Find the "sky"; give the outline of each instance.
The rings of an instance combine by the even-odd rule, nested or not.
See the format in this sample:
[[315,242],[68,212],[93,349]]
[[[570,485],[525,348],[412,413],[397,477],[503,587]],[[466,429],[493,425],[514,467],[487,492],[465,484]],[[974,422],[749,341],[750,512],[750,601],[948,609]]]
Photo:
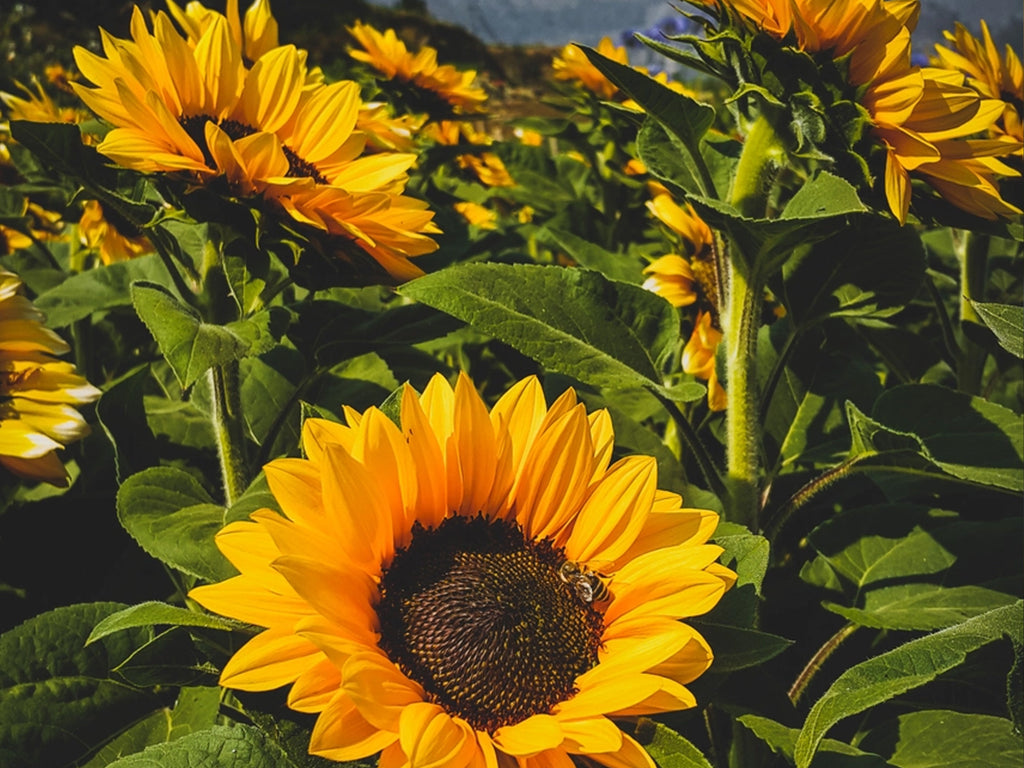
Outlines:
[[[664,18],[675,14],[669,0],[426,0],[427,7],[436,18],[460,24],[487,43],[534,44],[561,45],[571,41],[594,45],[606,34],[619,43],[623,30],[647,28]],[[922,17],[914,36],[916,46],[927,47],[926,53],[931,53],[931,44],[940,40],[942,29],[951,29],[958,19],[976,34],[979,30],[978,20],[984,17],[997,41],[1011,43],[1020,51],[1022,34],[1022,0],[922,0]],[[398,0],[375,0],[382,5],[394,5]]]

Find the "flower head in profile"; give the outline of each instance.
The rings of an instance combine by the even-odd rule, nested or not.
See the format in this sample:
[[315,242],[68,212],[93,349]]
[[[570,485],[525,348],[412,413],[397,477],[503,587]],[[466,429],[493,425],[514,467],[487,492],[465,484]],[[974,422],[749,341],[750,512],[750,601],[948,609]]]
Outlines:
[[[607,100],[615,97],[619,91],[618,87],[607,78],[589,59],[581,48],[575,44],[571,43],[565,46],[552,62],[555,79],[576,82],[600,97]],[[599,41],[596,50],[605,57],[624,65],[629,65],[627,50],[622,46],[616,46],[610,37],[605,36]]]
[[570,389],[548,407],[538,381],[531,377],[512,387],[489,411],[465,375],[453,387],[437,375],[420,396],[407,385],[401,396],[400,427],[374,407],[362,413],[346,408],[347,425],[308,419],[302,435],[306,459],[278,459],[266,466],[266,476],[282,512],[262,510],[221,530],[216,542],[241,575],[189,593],[206,608],[265,628],[234,655],[221,672],[222,686],[259,691],[290,685],[288,706],[317,715],[309,751],[337,761],[357,760],[381,752],[380,765],[455,768],[516,762],[525,768],[570,764],[570,754],[613,768],[655,766],[649,756],[611,720],[694,707],[694,697],[685,686],[709,667],[712,649],[684,619],[712,609],[736,576],[715,561],[722,549],[706,543],[718,522],[714,512],[685,508],[679,495],[658,489],[655,459],[637,455],[611,462],[614,437],[608,412],[587,413]]
[[[964,75],[945,68],[912,66],[910,37],[920,11],[920,0],[841,0],[825,3],[814,0],[708,0],[700,3],[723,23],[737,26],[751,36],[766,34],[776,39],[779,51],[798,51],[811,56],[824,80],[813,91],[826,128],[825,147],[836,155],[859,155],[883,167],[872,171],[881,181],[881,190],[893,215],[902,223],[907,220],[912,194],[912,179],[922,179],[948,201],[972,214],[989,219],[1021,213],[1017,208],[1002,199],[995,179],[1009,169],[996,158],[1013,150],[969,138],[990,128],[1005,108],[999,98],[985,98],[964,83]],[[781,91],[772,95],[782,103],[806,104],[808,96]],[[773,63],[777,67],[793,67],[782,57]],[[865,122],[865,131],[855,127],[860,119]],[[853,168],[864,162],[850,160]]]
[[[496,153],[489,151],[478,151],[456,156],[455,161],[460,168],[470,170],[482,184],[493,187],[510,187],[516,184],[503,161]],[[442,145],[455,146],[465,143],[481,146],[492,144],[492,138],[484,132],[475,129],[469,124],[463,121],[445,121],[428,123],[421,132],[421,136]]]
[[476,70],[461,70],[451,65],[438,63],[438,51],[426,44],[413,54],[392,28],[381,32],[370,25],[357,21],[353,26],[346,28],[361,48],[351,48],[348,53],[357,60],[367,64],[400,89],[414,111],[427,112],[436,118],[452,113],[471,113],[481,111],[488,94],[476,83]]
[[460,201],[453,204],[454,209],[469,223],[482,229],[492,230],[497,228],[497,215],[495,211],[478,203],[470,201]]
[[1024,111],[1024,68],[1018,55],[1011,45],[1007,44],[1001,57],[985,21],[981,20],[981,39],[976,37],[965,27],[957,21],[954,32],[944,31],[944,37],[950,47],[936,44],[937,64],[947,69],[959,71],[966,75],[968,85],[986,98],[1003,100],[1005,106],[1001,118],[992,128],[996,136],[1004,135],[1019,142],[1024,141],[1024,124],[1022,118]]
[[[74,84],[76,92],[95,113],[114,125],[97,149],[120,165],[143,172],[172,174],[196,185],[224,180],[234,196],[259,200],[316,231],[342,236],[371,257],[396,281],[422,274],[408,259],[436,249],[436,244],[428,235],[438,231],[420,204],[402,195],[414,154],[387,152],[364,155],[366,136],[356,129],[362,103],[356,82],[340,81],[326,85],[309,76],[305,52],[290,45],[267,48],[277,34],[237,31],[233,24],[218,12],[206,11],[189,34],[199,34],[198,39],[180,36],[166,13],[155,13],[152,33],[137,7],[131,21],[131,40],[119,40],[103,32],[104,57],[76,47],[77,66],[93,86]],[[254,45],[250,52],[257,57],[249,68],[237,35]]]
[[56,451],[88,434],[88,425],[74,406],[91,402],[100,396],[100,392],[75,371],[74,365],[58,360],[55,356],[69,352],[69,346],[55,333],[43,325],[43,316],[21,292],[21,280],[13,273],[0,270],[0,465],[19,477],[47,482],[59,486],[67,486],[67,472]]
[[716,350],[723,337],[722,331],[716,327],[711,312],[699,311],[695,320],[693,330],[684,348],[682,355],[682,367],[685,372],[707,382],[709,409],[713,411],[725,410],[727,406],[727,394],[718,379],[715,361]]

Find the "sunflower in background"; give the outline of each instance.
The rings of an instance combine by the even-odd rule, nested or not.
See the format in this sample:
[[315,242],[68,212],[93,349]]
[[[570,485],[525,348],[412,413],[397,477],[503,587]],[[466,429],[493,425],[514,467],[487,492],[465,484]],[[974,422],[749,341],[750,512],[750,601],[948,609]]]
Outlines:
[[102,393],[77,373],[73,364],[55,358],[69,351],[67,344],[55,333],[43,325],[43,316],[21,292],[22,281],[14,274],[0,269],[0,465],[20,478],[45,482],[62,487],[68,486],[68,475],[57,451],[89,434],[88,425],[74,406],[95,401]]
[[[911,35],[920,12],[920,0],[838,0],[826,4],[813,0],[699,0],[695,1],[724,25],[742,32],[749,39],[765,34],[775,39],[779,55],[798,52],[811,56],[823,80],[812,96],[819,101],[818,113],[832,125],[824,145],[846,146],[845,153],[862,153],[871,163],[873,153],[881,154],[881,189],[889,208],[900,224],[906,221],[911,204],[911,179],[921,179],[950,202],[969,213],[990,220],[1018,215],[1021,211],[1000,196],[997,179],[1011,170],[998,157],[1012,151],[1008,146],[996,147],[968,139],[989,129],[1005,109],[1000,98],[986,98],[964,83],[964,75],[951,69],[911,65]],[[773,90],[772,95],[780,104],[806,104],[809,96]],[[706,51],[714,46],[714,35],[696,43]],[[706,57],[710,68],[722,74],[722,63]],[[778,80],[760,84],[778,89]],[[865,161],[851,159],[849,169]],[[797,150],[810,153],[812,148],[800,146]],[[750,79],[750,73],[730,76]],[[857,128],[858,121],[865,122],[865,130]],[[796,138],[810,141],[808,134]],[[787,66],[781,59],[775,66]]]
[[381,766],[432,765],[461,768],[515,759],[524,768],[569,764],[573,754],[608,767],[654,768],[649,755],[610,719],[693,708],[696,700],[685,686],[711,665],[712,651],[698,633],[680,620],[711,610],[736,576],[716,561],[722,549],[706,543],[718,521],[714,512],[685,508],[679,495],[658,489],[656,461],[637,455],[611,462],[614,437],[606,410],[588,414],[570,388],[549,407],[535,377],[518,382],[489,411],[464,374],[454,387],[437,375],[421,395],[405,386],[399,427],[374,407],[362,413],[346,408],[347,425],[307,419],[302,438],[307,459],[278,459],[266,466],[267,479],[283,514],[264,509],[220,531],[216,543],[242,574],[224,582],[191,590],[190,596],[210,610],[267,628],[237,652],[222,671],[222,686],[260,691],[290,685],[289,707],[318,715],[309,751],[342,762],[380,754]]
[[656,181],[647,184],[654,196],[647,203],[648,210],[667,228],[679,252],[667,254],[656,259],[643,270],[647,277],[642,287],[663,297],[673,306],[695,312],[692,331],[683,351],[681,361],[683,371],[707,383],[707,398],[710,411],[721,411],[727,407],[727,394],[718,379],[715,363],[716,350],[723,337],[718,321],[718,288],[717,269],[714,256],[714,234],[689,203],[680,206],[665,187]]
[[456,114],[468,114],[482,111],[488,95],[476,82],[477,74],[475,70],[460,70],[451,65],[437,63],[437,49],[425,45],[413,54],[392,28],[381,32],[370,25],[358,21],[347,30],[360,47],[349,47],[348,52],[351,57],[368,65],[388,81],[391,88],[396,91],[397,101],[413,112],[425,112],[435,119],[441,119]]
[[394,152],[364,153],[367,138],[356,127],[362,105],[358,84],[347,80],[328,84],[306,66],[306,52],[290,45],[276,46],[276,27],[264,18],[266,4],[257,3],[240,24],[235,3],[229,17],[196,5],[175,14],[181,23],[192,22],[185,37],[178,33],[168,15],[160,11],[153,16],[151,33],[143,14],[136,6],[131,19],[131,39],[117,39],[103,31],[104,56],[77,47],[74,53],[79,69],[91,85],[73,84],[77,94],[95,113],[114,126],[96,149],[120,165],[146,173],[167,174],[193,185],[212,186],[226,182],[232,196],[253,200],[318,232],[338,237],[378,263],[392,281],[403,281],[423,273],[409,259],[437,249],[429,235],[438,232],[425,203],[403,196],[407,173],[416,155]]

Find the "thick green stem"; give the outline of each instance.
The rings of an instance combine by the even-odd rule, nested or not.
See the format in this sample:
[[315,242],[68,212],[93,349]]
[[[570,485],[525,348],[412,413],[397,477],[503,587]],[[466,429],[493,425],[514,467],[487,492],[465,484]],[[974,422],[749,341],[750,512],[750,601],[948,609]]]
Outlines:
[[222,473],[225,506],[232,506],[246,488],[248,483],[248,470],[245,455],[245,439],[241,408],[239,369],[237,361],[210,368],[210,386],[213,409],[211,416]]
[[[760,414],[756,372],[756,345],[759,326],[759,312],[764,286],[763,264],[758,263],[758,255],[741,253],[733,240],[728,249],[727,282],[722,322],[726,355],[726,383],[728,395],[726,425],[728,518],[756,529],[761,475],[760,456]],[[785,156],[785,151],[770,122],[762,117],[755,121],[746,137],[734,180],[730,201],[744,217],[763,218],[766,211],[773,180]]]
[[[962,230],[954,230],[954,246],[960,263],[961,275],[960,320],[962,329],[969,323],[984,325],[970,301],[985,301],[985,289],[988,278],[988,253],[990,241],[989,236]],[[963,352],[957,372],[958,389],[972,395],[979,394],[987,352],[965,332],[963,339]]]

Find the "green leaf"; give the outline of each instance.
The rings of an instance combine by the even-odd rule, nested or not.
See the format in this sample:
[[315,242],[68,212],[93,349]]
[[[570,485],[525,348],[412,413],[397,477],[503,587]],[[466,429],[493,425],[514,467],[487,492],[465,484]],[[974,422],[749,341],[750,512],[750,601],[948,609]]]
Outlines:
[[285,752],[257,728],[240,724],[231,726],[214,726],[206,730],[190,734],[169,743],[152,745],[140,753],[126,756],[109,764],[109,768],[195,768],[199,766],[216,766],[222,768],[301,768],[301,764],[292,761]]
[[[819,751],[811,764],[812,768],[890,768],[893,764],[876,754],[863,751],[843,742],[830,739],[823,739]],[[736,719],[768,745],[773,751],[782,755],[792,764],[798,730],[761,716],[746,714]]]
[[280,512],[279,506],[268,485],[265,474],[261,472],[250,484],[249,486],[228,510],[225,516],[225,522],[230,522],[247,519],[251,513],[257,510],[266,508]]
[[638,722],[635,737],[660,768],[711,768],[710,762],[693,744],[680,734],[665,725],[649,719],[643,718]]
[[0,636],[0,763],[7,768],[31,768],[74,764],[133,721],[161,706],[163,698],[150,692],[135,689],[111,674],[112,670],[149,636],[145,630],[130,630],[85,647],[86,638],[98,621],[124,607],[116,603],[93,603],[60,608],[34,617]]
[[667,302],[637,286],[611,281],[594,271],[556,267],[491,263],[454,266],[420,278],[399,288],[399,293],[448,313],[514,347],[549,368],[589,384],[614,388],[661,387],[661,362],[678,348],[678,314]]
[[1005,593],[977,586],[944,587],[931,584],[915,583],[881,588],[866,593],[864,608],[852,608],[829,602],[822,604],[825,608],[860,625],[880,629],[907,630],[934,630],[960,623],[966,619],[1012,603],[1015,597]]
[[1007,635],[1019,642],[1024,634],[1024,602],[1019,601],[1013,605],[998,608],[954,626],[909,642],[895,649],[858,664],[844,672],[812,707],[798,737],[795,750],[796,768],[807,768],[827,730],[842,719],[858,713],[926,683],[963,662],[968,653]]
[[143,392],[150,375],[149,366],[144,365],[123,378],[104,392],[96,406],[97,418],[114,448],[117,477],[119,481],[158,462],[158,451],[155,438],[146,420],[146,410],[144,406]]
[[195,478],[184,471],[173,467],[152,467],[129,477],[117,492],[117,513],[121,524],[146,552],[163,562],[183,572],[208,581],[219,581],[234,575],[235,571],[215,546],[213,537],[225,523],[225,509],[215,503]]
[[121,757],[142,751],[146,746],[173,741],[189,734],[208,729],[214,725],[219,714],[220,698],[220,689],[215,687],[182,688],[174,709],[157,711],[134,725],[103,746],[83,768],[103,768]]
[[858,197],[855,187],[845,180],[827,172],[822,172],[811,179],[809,183],[801,185],[785,207],[778,218],[787,220],[807,220],[863,212],[869,210]]
[[759,665],[777,656],[793,644],[793,640],[773,634],[750,628],[721,624],[701,619],[694,619],[689,621],[700,633],[714,650],[714,658],[710,670],[715,673],[727,673]]
[[130,285],[136,280],[146,280],[159,283],[168,281],[166,269],[157,254],[149,254],[126,261],[114,263],[99,269],[92,269],[70,276],[60,284],[43,293],[35,299],[35,305],[46,314],[48,325],[55,328],[67,326],[98,311],[131,304]]
[[254,441],[261,446],[269,439],[273,440],[272,444],[264,447],[263,455],[271,458],[295,451],[299,444],[299,406],[295,396],[298,390],[295,378],[303,374],[305,365],[298,351],[281,346],[260,357],[251,357],[241,361],[239,368],[240,388],[243,418]]
[[847,410],[854,441],[853,452],[915,449],[929,462],[943,471],[960,479],[1016,491],[1024,491],[1024,419],[1008,409],[988,401],[931,384],[912,384],[889,389],[878,399],[869,420],[852,405]]
[[858,588],[886,580],[938,573],[949,568],[958,558],[933,534],[936,521],[957,519],[950,513],[915,505],[893,504],[860,507],[823,523],[809,534],[809,542],[827,561],[835,571],[849,580]]
[[542,231],[548,233],[553,241],[575,262],[582,267],[599,271],[610,279],[634,283],[639,282],[642,275],[639,262],[635,257],[622,253],[613,253],[568,231],[552,227]]
[[92,643],[109,635],[129,628],[142,627],[150,627],[155,625],[188,626],[230,631],[237,628],[237,624],[230,622],[219,617],[155,601],[148,601],[130,607],[106,617],[96,625],[87,639],[86,644]]
[[697,171],[692,175],[701,181],[698,191],[706,195],[714,194],[707,171],[700,153],[700,142],[715,120],[714,108],[675,91],[638,70],[605,57],[592,48],[580,45],[580,47],[593,65],[641,106],[647,114],[656,119],[670,132],[680,139],[689,157],[690,163]]
[[[786,262],[780,274],[781,283],[772,283],[795,325],[804,327],[830,317],[884,318],[893,315],[913,299],[924,279],[926,264],[925,253],[919,237],[914,230],[881,218],[856,216],[834,234],[810,248],[797,249]],[[798,211],[807,212],[806,198],[810,185],[799,192],[789,206],[801,200]]]
[[191,387],[209,368],[238,360],[249,355],[258,355],[270,349],[274,344],[275,331],[273,325],[278,314],[266,310],[250,318],[223,326],[203,322],[198,313],[178,300],[169,290],[158,284],[138,280],[131,287],[132,302],[138,314],[157,342],[161,352],[171,367],[180,385],[185,388]]
[[1003,718],[980,714],[972,714],[943,710],[925,710],[901,715],[898,719],[899,740],[889,762],[901,768],[973,768],[978,765],[987,768],[1019,768],[1024,762],[1024,743],[1014,731],[1012,722]]
[[636,151],[638,157],[650,173],[668,186],[680,199],[692,193],[700,193],[702,188],[697,171],[683,141],[667,129],[655,118],[648,116],[639,130],[636,141]]
[[1017,305],[1009,305],[978,302],[971,300],[971,304],[985,323],[992,331],[1001,346],[1009,352],[1019,358],[1024,358],[1024,307]]

